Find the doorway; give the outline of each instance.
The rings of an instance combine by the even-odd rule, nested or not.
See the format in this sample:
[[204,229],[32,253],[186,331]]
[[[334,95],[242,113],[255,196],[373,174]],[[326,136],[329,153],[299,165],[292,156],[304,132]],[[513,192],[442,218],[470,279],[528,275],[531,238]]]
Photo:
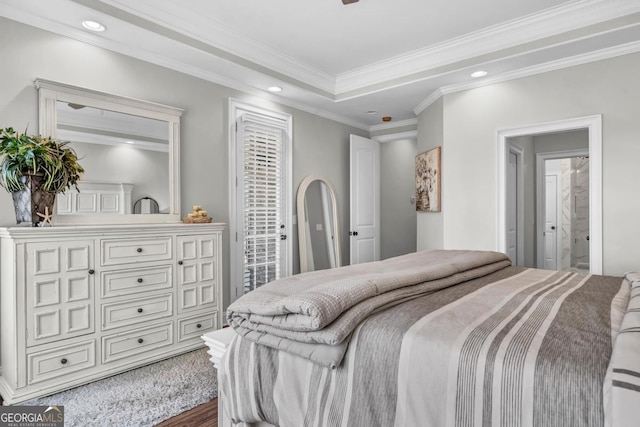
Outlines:
[[232,99],[229,99],[229,176],[230,280],[230,302],[268,282],[291,275],[291,239],[286,239],[291,233],[290,215],[292,202],[292,115],[264,109]]
[[[568,262],[561,257],[569,240],[564,243],[550,238],[545,242],[544,214],[545,202],[537,203],[537,195],[546,195],[544,191],[536,189],[539,184],[543,187],[547,184],[544,162],[539,167],[535,161],[527,160],[527,156],[552,153],[549,158],[575,158],[574,164],[585,176],[581,180],[589,183],[581,192],[589,200],[573,198],[573,207],[582,213],[575,212],[575,226],[581,229],[569,234],[574,247],[573,260],[569,254],[568,268],[602,274],[602,143],[601,116],[597,115],[498,131],[498,176],[497,249],[505,253],[513,253],[514,242],[524,242],[524,248],[516,253],[514,264],[530,267],[544,268],[545,252],[540,253],[538,241],[546,243],[550,253],[547,268],[563,269]],[[568,148],[552,141],[552,136],[567,137],[572,133],[584,135],[585,141],[584,146]],[[558,219],[556,208],[555,224],[549,223],[549,231],[554,231],[556,236],[563,237],[564,230],[558,226],[564,219]],[[518,166],[517,159],[510,148],[514,146],[522,148],[524,162]],[[516,190],[523,186],[511,182],[515,169],[525,186],[521,193]],[[524,194],[525,199],[521,211],[517,209],[517,200],[510,194]],[[558,209],[563,206],[563,201],[556,190],[554,201]],[[534,147],[533,143],[526,143],[537,137],[548,140]],[[520,219],[513,217],[514,205],[519,213]],[[524,226],[520,229],[516,228],[520,220]],[[516,238],[511,237],[515,229]],[[558,188],[557,178],[554,187]],[[541,181],[535,177],[544,177]],[[578,227],[578,215],[581,223]]]
[[538,258],[537,267],[552,270],[588,273],[590,264],[589,255],[589,159],[587,150],[576,150],[571,152],[539,153],[537,157],[538,174],[536,199],[538,232],[537,248]]

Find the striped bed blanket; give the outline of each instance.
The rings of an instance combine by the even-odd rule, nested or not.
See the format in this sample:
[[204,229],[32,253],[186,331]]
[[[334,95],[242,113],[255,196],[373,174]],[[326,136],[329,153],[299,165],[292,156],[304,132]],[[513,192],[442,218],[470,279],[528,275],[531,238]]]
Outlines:
[[[342,286],[354,285],[357,294],[373,283],[366,297],[352,296],[337,312],[334,306],[342,295],[332,285],[345,279],[340,271],[331,271],[327,280],[296,290],[275,282],[262,288],[272,310],[262,308],[255,298],[229,307],[228,316],[239,333],[223,358],[220,391],[224,411],[236,424],[264,421],[281,426],[615,426],[637,425],[640,418],[640,337],[640,304],[640,286],[637,277],[630,275],[626,279],[505,266],[503,257],[494,253],[450,252],[453,262],[442,261],[447,251],[415,254],[365,266],[366,279],[358,280],[356,272],[347,271],[348,280]],[[345,347],[343,356],[328,363],[324,349],[315,361],[312,347]],[[339,322],[344,340],[334,344],[321,341],[327,337],[320,332]],[[316,336],[309,341],[300,341],[306,348],[302,353],[292,343],[307,332]],[[402,286],[398,266],[402,263],[414,280]],[[332,297],[329,303],[318,303],[325,295],[312,289],[323,285]],[[360,313],[346,323],[340,317],[351,310]],[[386,300],[389,293],[399,297],[397,304]],[[379,280],[375,276],[384,275],[387,268],[394,272]],[[274,335],[270,333],[284,323],[285,327]],[[480,274],[478,270],[489,265],[494,266]],[[448,264],[443,270],[433,265]],[[314,284],[318,272],[310,275]],[[295,277],[303,283],[304,274]],[[376,305],[366,302],[378,298]],[[342,335],[328,334],[336,340]]]

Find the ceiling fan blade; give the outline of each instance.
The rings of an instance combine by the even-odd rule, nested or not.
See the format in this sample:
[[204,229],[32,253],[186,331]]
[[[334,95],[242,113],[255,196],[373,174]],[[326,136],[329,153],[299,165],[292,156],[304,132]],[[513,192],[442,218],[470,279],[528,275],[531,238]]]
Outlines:
[[342,0],[342,3],[345,5],[353,3],[360,1],[358,0]]

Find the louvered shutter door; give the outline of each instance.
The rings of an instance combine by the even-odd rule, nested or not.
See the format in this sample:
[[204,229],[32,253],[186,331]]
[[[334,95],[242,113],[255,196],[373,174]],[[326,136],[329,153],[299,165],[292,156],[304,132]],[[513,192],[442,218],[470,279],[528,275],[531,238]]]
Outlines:
[[245,293],[281,276],[281,226],[283,222],[282,202],[283,180],[282,166],[283,160],[283,129],[263,123],[244,118],[240,122],[239,145],[244,161],[244,168],[239,185],[242,194],[243,224],[243,237],[244,257],[243,280]]

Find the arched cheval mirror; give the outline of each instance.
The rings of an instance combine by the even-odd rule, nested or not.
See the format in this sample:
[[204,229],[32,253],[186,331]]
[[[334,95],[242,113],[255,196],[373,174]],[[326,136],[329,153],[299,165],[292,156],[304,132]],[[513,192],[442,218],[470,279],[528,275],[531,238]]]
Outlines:
[[300,269],[301,273],[318,270],[341,267],[341,257],[338,216],[338,209],[335,189],[329,181],[318,175],[309,175],[303,179],[299,186],[297,196],[298,234],[299,238]]

